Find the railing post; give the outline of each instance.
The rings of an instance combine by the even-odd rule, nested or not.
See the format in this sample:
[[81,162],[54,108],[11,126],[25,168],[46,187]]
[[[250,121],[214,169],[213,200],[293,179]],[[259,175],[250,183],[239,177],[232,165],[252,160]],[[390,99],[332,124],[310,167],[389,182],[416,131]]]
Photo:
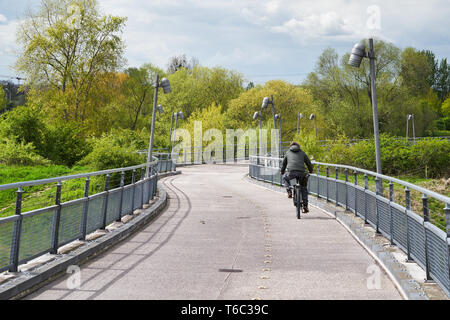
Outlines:
[[338,168],[339,167],[335,167],[335,181],[336,179],[335,186],[335,200],[336,206],[339,206],[338,199],[338,182],[337,182],[339,177]]
[[411,206],[410,191],[408,187],[405,187],[405,199],[406,213],[405,211],[406,218],[406,222],[407,246],[407,261],[412,261],[412,259],[410,253],[410,234],[409,229],[408,216],[407,212],[411,210]]
[[23,218],[21,214],[22,206],[22,198],[24,191],[20,186],[16,192],[16,196],[15,215],[20,218],[14,222],[14,227],[12,241],[11,245],[10,260],[10,267],[9,272],[18,272],[19,252],[21,235],[22,227],[22,222]]
[[394,234],[393,221],[392,208],[391,203],[394,203],[394,185],[392,181],[389,181],[389,198],[390,202],[389,204],[390,222],[390,239],[391,245],[394,245]]
[[422,198],[423,213],[424,225],[425,255],[426,277],[426,281],[432,281],[432,279],[430,273],[430,265],[428,251],[428,239],[425,224],[425,222],[430,222],[429,210],[428,205],[428,198],[425,193],[424,195],[423,193]]
[[110,174],[108,174],[106,175],[105,188],[106,193],[103,204],[102,221],[102,225],[100,229],[103,230],[107,229],[106,228],[107,218],[108,200],[109,196],[109,188]]
[[[141,194],[141,204],[140,208],[143,208],[144,200],[144,186],[145,182],[143,181],[144,179],[144,174],[143,176],[144,171],[142,169],[141,171],[141,183],[142,181],[141,186],[142,189]],[[166,173],[167,171],[167,164],[166,166]]]
[[136,171],[134,168],[132,171],[132,200],[131,202],[132,206],[130,215],[133,215],[134,210],[135,194],[135,190],[136,188],[135,183],[136,175]]
[[86,239],[87,229],[87,219],[89,203],[89,195],[90,177],[88,176],[85,181],[84,194],[85,201],[83,204],[82,212],[81,229],[81,236],[79,240],[85,241],[84,240]]
[[61,211],[61,192],[62,186],[61,182],[57,182],[57,186],[55,204],[57,206],[55,212],[53,222],[52,243],[52,248],[50,252],[52,254],[57,254],[58,246],[59,234],[59,230]]
[[380,184],[380,180],[377,175],[376,179],[375,177],[376,189],[376,194],[375,205],[376,223],[376,234],[380,234],[379,227],[379,218],[378,201],[379,200],[378,198],[380,195],[380,189],[381,191]]
[[450,204],[448,203],[447,202],[444,209],[446,225],[447,239],[448,251],[447,249],[448,255],[448,264],[447,266],[449,271],[448,278],[449,280],[448,287],[450,287],[450,245],[449,241],[450,237]]
[[[119,215],[117,220],[115,221],[117,222],[121,222],[123,205],[124,186],[125,182],[125,172],[123,171],[122,170],[121,175],[120,183],[121,193],[119,203]],[[150,176],[151,176],[151,171],[149,172]]]
[[348,168],[345,168],[345,188],[346,192],[345,201],[345,209],[346,211],[349,210],[348,203],[348,187],[349,175]]
[[320,165],[317,165],[317,198],[320,198],[320,177],[319,179],[320,173]]
[[356,188],[358,185],[358,173],[355,169],[354,174],[354,180],[355,196],[355,207],[354,205],[355,211],[355,216],[357,216],[358,209],[357,192],[357,188]]
[[330,167],[326,166],[326,201],[329,202],[329,179],[328,181],[329,177],[329,168]]
[[368,224],[367,213],[368,209],[367,200],[368,180],[368,175],[366,174],[364,174],[364,221],[366,225]]

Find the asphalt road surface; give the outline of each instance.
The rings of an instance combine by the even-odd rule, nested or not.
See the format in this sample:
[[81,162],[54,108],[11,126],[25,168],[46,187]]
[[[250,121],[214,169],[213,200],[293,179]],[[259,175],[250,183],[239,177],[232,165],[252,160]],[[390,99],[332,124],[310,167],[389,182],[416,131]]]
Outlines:
[[269,190],[251,183],[244,178],[249,167],[230,165],[207,165],[182,168],[182,175],[168,177],[160,181],[170,197],[167,208],[160,217],[141,231],[94,259],[81,266],[81,285],[75,289],[69,276],[62,277],[30,295],[25,299],[142,299],[163,300],[196,299],[206,300],[227,299],[233,300],[272,299],[401,299],[401,296],[390,279],[376,265],[374,260],[338,222],[318,209],[311,208],[309,214],[297,221],[292,201],[284,194]]

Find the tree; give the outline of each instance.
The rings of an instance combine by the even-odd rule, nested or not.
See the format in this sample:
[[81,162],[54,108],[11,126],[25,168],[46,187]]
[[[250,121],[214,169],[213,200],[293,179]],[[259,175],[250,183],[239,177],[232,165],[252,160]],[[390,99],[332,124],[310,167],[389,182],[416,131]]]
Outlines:
[[184,68],[190,70],[194,69],[197,65],[199,65],[198,59],[194,57],[189,61],[184,53],[183,55],[175,56],[171,57],[169,61],[167,71],[170,75],[174,73],[182,68]]
[[447,62],[447,58],[443,58],[445,59],[442,59],[439,66],[438,71],[436,82],[436,90],[438,93],[439,98],[443,101],[447,98],[450,91],[450,66]]
[[401,70],[400,74],[404,84],[407,88],[410,94],[417,96],[422,96],[428,93],[430,87],[430,82],[433,77],[433,66],[430,62],[430,57],[421,52],[420,52],[413,48],[409,47],[409,48],[404,49],[401,55]]
[[120,37],[126,18],[108,15],[102,16],[99,11],[97,0],[42,0],[40,8],[36,13],[29,11],[26,18],[18,28],[17,37],[19,48],[19,55],[15,67],[17,71],[25,74],[29,85],[34,89],[45,88],[53,91],[55,95],[59,95],[61,111],[65,120],[72,119],[83,122],[88,116],[87,104],[96,81],[103,73],[112,72],[122,65],[124,45]]
[[125,96],[124,106],[126,109],[126,116],[129,121],[128,129],[135,130],[137,126],[139,117],[140,115],[144,116],[151,113],[153,102],[153,95],[156,78],[156,74],[160,74],[160,78],[166,76],[161,69],[157,68],[150,64],[146,64],[139,68],[129,68],[124,72],[128,76],[122,86],[123,93]]
[[5,94],[5,93],[2,86],[0,84],[0,112],[5,108],[7,107],[7,100]]

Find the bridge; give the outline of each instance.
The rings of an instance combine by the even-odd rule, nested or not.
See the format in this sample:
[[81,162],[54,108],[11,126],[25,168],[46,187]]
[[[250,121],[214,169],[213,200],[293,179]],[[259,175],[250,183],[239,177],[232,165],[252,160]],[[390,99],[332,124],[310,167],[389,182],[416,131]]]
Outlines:
[[[354,168],[355,182],[349,182],[348,168],[342,167],[345,177],[341,182],[337,165],[336,176],[331,179],[327,164],[316,163],[317,173],[309,178],[310,212],[297,221],[294,207],[279,184],[279,159],[250,156],[250,162],[181,166],[181,175],[169,159],[152,163],[150,176],[145,176],[144,166],[97,173],[76,178],[89,178],[96,175],[111,175],[122,173],[118,188],[110,189],[107,183],[104,192],[77,200],[25,213],[20,212],[20,191],[18,195],[18,213],[14,216],[0,220],[0,237],[5,245],[10,231],[11,243],[3,253],[0,268],[6,272],[0,285],[0,298],[47,299],[122,299],[216,300],[322,299],[447,299],[449,281],[448,238],[445,232],[413,215],[410,206],[404,209],[392,199],[382,200],[383,191],[370,191],[367,172]],[[32,236],[32,219],[46,214],[52,220],[45,243]],[[435,196],[448,205],[448,198],[425,190],[420,190],[431,197]],[[358,173],[365,175],[365,187],[358,186]],[[127,170],[133,172],[130,184],[124,183]],[[403,217],[413,232],[400,228]],[[39,183],[61,183],[72,176]],[[2,187],[23,189],[27,184]],[[383,177],[390,185],[401,182]],[[386,211],[393,224],[385,223]],[[403,235],[407,235],[406,246],[402,245]]]

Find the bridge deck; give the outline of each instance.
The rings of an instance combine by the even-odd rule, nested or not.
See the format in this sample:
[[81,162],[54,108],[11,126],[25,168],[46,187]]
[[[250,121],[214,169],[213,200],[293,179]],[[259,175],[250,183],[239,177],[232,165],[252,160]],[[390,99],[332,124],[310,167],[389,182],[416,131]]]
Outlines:
[[157,220],[142,231],[81,267],[81,288],[72,290],[67,288],[67,276],[59,279],[26,298],[36,299],[270,299],[401,299],[400,295],[388,277],[381,272],[380,289],[368,289],[368,280],[372,275],[366,271],[376,263],[370,256],[339,223],[324,213],[312,208],[310,213],[301,220],[297,220],[292,202],[284,194],[264,189],[245,180],[244,175],[249,168],[239,166],[209,165],[198,167],[185,167],[182,175],[169,177],[161,181],[170,198],[167,209]]

